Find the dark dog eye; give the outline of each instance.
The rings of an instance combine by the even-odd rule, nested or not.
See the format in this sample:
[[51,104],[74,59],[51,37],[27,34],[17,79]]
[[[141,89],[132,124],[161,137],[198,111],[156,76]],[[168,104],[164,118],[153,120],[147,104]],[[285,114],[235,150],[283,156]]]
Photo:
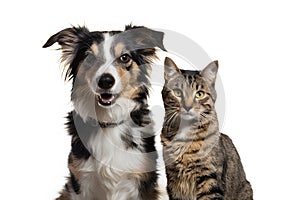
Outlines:
[[124,54],[119,57],[120,62],[124,63],[128,63],[131,59],[131,58],[128,54]]

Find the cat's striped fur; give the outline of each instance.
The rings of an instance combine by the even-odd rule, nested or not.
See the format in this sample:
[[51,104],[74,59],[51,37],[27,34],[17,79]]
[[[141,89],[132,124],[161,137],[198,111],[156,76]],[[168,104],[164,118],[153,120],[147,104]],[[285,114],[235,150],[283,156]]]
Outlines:
[[165,84],[162,93],[165,110],[165,118],[161,136],[163,147],[163,154],[166,167],[167,181],[167,190],[171,200],[249,200],[253,199],[253,194],[251,186],[247,180],[238,153],[229,137],[219,132],[217,116],[214,106],[217,94],[214,87],[218,68],[217,61],[211,63],[202,71],[191,71],[179,69],[176,65],[170,58],[166,58],[165,63]]

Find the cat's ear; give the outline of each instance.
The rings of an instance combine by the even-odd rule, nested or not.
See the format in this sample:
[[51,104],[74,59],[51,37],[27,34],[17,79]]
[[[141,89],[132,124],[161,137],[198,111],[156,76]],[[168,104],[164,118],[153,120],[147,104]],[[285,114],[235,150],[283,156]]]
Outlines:
[[179,73],[180,73],[180,71],[176,64],[175,64],[173,60],[168,57],[166,57],[164,63],[164,74],[165,80],[167,80],[174,76],[175,75]]
[[212,84],[214,84],[216,80],[218,69],[218,61],[216,61],[218,60],[214,61],[209,64],[205,67],[201,73],[201,75],[205,78]]

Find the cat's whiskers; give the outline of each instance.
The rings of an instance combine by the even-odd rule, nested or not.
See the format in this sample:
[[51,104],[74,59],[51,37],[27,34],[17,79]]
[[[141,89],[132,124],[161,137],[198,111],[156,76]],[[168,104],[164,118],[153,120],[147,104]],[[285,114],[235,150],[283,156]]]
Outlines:
[[176,118],[178,114],[176,111],[169,111],[169,114],[168,112],[166,113],[167,117],[166,124],[173,125],[174,121],[173,123],[174,119],[176,119]]
[[165,107],[166,107],[170,109],[178,109],[178,106],[174,106],[173,104],[169,104],[165,103]]

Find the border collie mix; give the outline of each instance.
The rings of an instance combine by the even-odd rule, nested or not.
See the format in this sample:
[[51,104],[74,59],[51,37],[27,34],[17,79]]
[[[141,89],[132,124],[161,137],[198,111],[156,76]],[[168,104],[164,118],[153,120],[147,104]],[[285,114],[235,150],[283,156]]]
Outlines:
[[155,147],[153,125],[147,103],[148,91],[150,86],[149,75],[151,71],[152,60],[156,58],[156,47],[165,50],[163,44],[163,33],[143,27],[131,26],[126,26],[125,31],[90,32],[86,27],[74,27],[65,29],[50,37],[43,47],[48,47],[57,42],[61,46],[62,54],[61,58],[66,68],[66,79],[72,80],[71,99],[75,109],[69,113],[67,125],[69,133],[72,137],[71,151],[69,155],[68,164],[70,175],[65,186],[57,200],[135,200],[144,199],[155,200],[159,198],[157,183],[156,161],[157,155]]

